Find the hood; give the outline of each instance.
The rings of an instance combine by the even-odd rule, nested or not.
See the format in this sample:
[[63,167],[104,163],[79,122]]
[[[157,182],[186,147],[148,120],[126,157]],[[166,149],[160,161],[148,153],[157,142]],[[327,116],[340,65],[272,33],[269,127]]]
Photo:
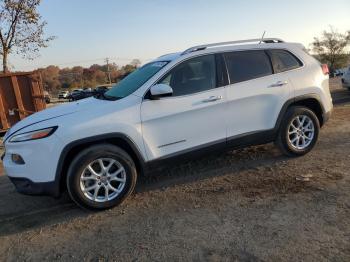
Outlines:
[[58,106],[55,106],[33,114],[25,118],[16,124],[9,130],[4,138],[4,141],[10,135],[18,131],[19,130],[34,124],[56,118],[75,113],[81,111],[95,108],[107,102],[104,100],[102,100],[91,97],[86,99],[80,100],[76,102],[72,102],[63,104]]

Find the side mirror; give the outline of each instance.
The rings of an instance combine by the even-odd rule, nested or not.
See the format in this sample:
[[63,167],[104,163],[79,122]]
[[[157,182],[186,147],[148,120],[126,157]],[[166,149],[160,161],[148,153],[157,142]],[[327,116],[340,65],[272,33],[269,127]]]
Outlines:
[[150,90],[150,98],[154,100],[156,100],[162,97],[165,97],[170,96],[173,94],[173,90],[169,85],[163,84],[157,84],[153,86],[152,86]]

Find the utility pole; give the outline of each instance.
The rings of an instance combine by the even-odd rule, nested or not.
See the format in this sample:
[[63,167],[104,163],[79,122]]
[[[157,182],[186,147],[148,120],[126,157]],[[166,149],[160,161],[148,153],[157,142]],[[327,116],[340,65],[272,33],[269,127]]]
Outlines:
[[81,82],[81,87],[83,90],[84,84],[83,77],[83,73],[81,73],[80,76],[81,80],[80,78]]
[[111,77],[109,65],[109,58],[107,58],[105,59],[107,66],[107,72],[108,76],[109,84],[111,84]]

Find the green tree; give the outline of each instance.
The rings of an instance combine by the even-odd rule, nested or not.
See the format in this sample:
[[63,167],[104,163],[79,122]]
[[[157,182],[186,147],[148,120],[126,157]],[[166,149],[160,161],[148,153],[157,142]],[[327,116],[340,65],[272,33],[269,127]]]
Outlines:
[[[81,66],[75,66],[71,68],[64,68],[60,69],[59,67],[51,65],[45,68],[38,69],[41,74],[44,86],[48,91],[55,93],[59,88],[69,89],[87,87],[94,87],[98,85],[105,84],[108,82],[107,71],[107,65],[102,65],[94,64],[89,67],[85,68]],[[112,82],[117,82],[132,72],[136,69],[136,65],[129,64],[125,65],[120,68],[114,63],[109,65]]]
[[40,73],[41,73],[43,84],[46,90],[51,91],[55,91],[59,88],[61,84],[59,80],[59,74],[60,70],[59,67],[51,65],[43,69],[39,69]]
[[130,63],[130,65],[135,66],[133,67],[137,68],[141,65],[141,61],[138,59],[133,59]]
[[327,63],[331,71],[333,71],[338,68],[345,67],[349,56],[346,52],[348,47],[350,43],[350,30],[343,34],[338,32],[334,27],[330,26],[329,31],[323,31],[321,37],[315,37],[312,46],[313,51],[321,61],[323,63]]
[[0,0],[0,55],[2,58],[3,71],[4,73],[8,71],[8,55],[14,52],[21,55],[25,58],[32,59],[37,55],[40,48],[47,47],[48,42],[54,39],[53,35],[49,37],[44,37],[44,28],[47,23],[40,18],[42,18],[37,9],[41,1],[42,0]]

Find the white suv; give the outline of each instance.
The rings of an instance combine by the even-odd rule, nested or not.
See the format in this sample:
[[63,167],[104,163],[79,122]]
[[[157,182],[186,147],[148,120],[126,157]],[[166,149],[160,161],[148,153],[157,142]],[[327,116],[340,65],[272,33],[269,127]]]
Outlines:
[[58,94],[58,99],[64,99],[68,98],[69,94],[69,91],[60,91]]
[[333,106],[328,83],[328,69],[304,51],[301,44],[286,43],[279,39],[254,39],[197,46],[180,53],[162,56],[138,69],[105,93],[94,97],[48,109],[25,118],[8,131],[4,138],[6,152],[3,157],[3,163],[7,174],[19,192],[29,194],[46,194],[57,196],[66,189],[74,201],[80,206],[93,209],[107,209],[120,203],[133,191],[137,176],[163,163],[174,163],[175,159],[191,156],[209,149],[214,150],[261,144],[275,141],[283,153],[292,156],[304,155],[313,148],[318,138],[320,128],[328,119]]
[[350,66],[344,73],[342,77],[342,83],[343,87],[349,89],[350,91]]

